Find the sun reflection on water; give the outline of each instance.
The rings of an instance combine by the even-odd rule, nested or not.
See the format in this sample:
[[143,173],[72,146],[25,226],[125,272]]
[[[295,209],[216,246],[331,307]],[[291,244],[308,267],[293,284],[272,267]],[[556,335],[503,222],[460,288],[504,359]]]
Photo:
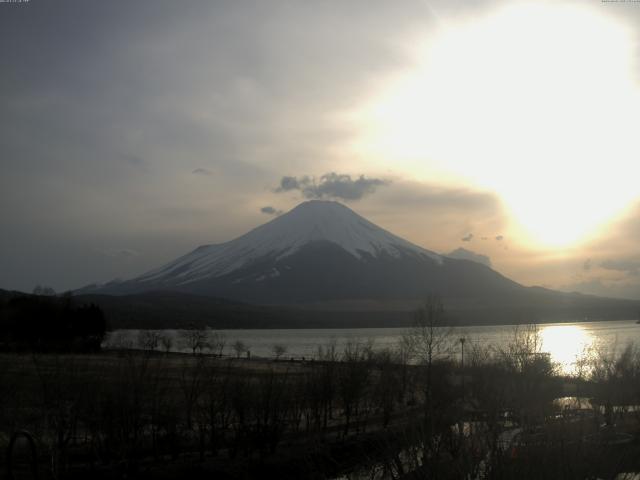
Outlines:
[[550,354],[552,361],[558,364],[562,374],[571,375],[578,373],[580,360],[584,359],[595,340],[590,332],[581,326],[577,325],[552,325],[542,327],[539,332],[541,341],[541,350]]

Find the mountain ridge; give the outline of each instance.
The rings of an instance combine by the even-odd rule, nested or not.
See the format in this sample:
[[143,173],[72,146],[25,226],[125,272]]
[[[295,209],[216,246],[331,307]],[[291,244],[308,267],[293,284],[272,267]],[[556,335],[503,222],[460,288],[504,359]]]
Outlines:
[[259,304],[290,304],[349,299],[417,299],[434,292],[445,296],[494,296],[513,292],[523,287],[486,266],[464,260],[452,259],[412,243],[374,224],[340,203],[314,200],[302,203],[290,211],[232,240],[219,244],[201,246],[175,260],[132,279],[120,282],[110,282],[101,287],[85,288],[78,293],[131,294],[154,290],[177,291],[199,295],[208,295]]
[[222,276],[232,271],[243,267],[252,261],[267,256],[271,256],[278,260],[294,254],[306,245],[320,241],[325,241],[337,244],[352,255],[360,259],[364,255],[377,255],[384,252],[397,256],[402,249],[426,256],[438,262],[442,262],[442,256],[411,243],[375,225],[338,202],[312,200],[300,204],[289,212],[251,230],[245,234],[227,242],[200,246],[191,252],[157,269],[152,270],[134,279],[141,282],[161,280],[163,276],[173,275],[179,279],[177,284],[186,284],[211,276]]
[[406,313],[421,300],[432,294],[442,297],[446,306],[460,321],[490,323],[492,318],[501,323],[508,323],[511,317],[517,323],[552,319],[555,312],[563,318],[605,317],[615,310],[615,318],[633,318],[640,303],[577,295],[536,287],[523,286],[485,265],[470,260],[450,258],[413,244],[379,227],[337,202],[312,201],[303,203],[288,212],[230,241],[215,245],[203,245],[167,264],[132,279],[79,290],[75,294],[135,296],[154,292],[156,300],[163,291],[167,295],[182,294],[223,299],[244,304],[269,306],[271,316],[274,307],[295,310],[284,315],[289,319],[301,312],[358,312],[396,312],[406,322]]

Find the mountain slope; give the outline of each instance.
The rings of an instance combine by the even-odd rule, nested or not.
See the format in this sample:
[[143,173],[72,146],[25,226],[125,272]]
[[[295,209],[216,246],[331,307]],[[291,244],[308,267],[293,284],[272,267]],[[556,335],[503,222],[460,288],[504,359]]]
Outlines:
[[208,278],[222,276],[267,258],[272,259],[277,262],[298,252],[308,245],[318,242],[333,243],[349,254],[357,259],[384,254],[398,257],[407,252],[441,263],[442,259],[439,255],[417,246],[378,227],[337,202],[310,201],[299,205],[288,213],[252,230],[239,238],[222,244],[202,246],[190,253],[158,269],[147,273],[135,279],[140,282],[161,282],[184,285]]
[[222,244],[202,246],[170,263],[128,281],[107,284],[103,287],[83,290],[107,294],[129,294],[156,290],[175,291],[266,304],[289,304],[354,299],[398,300],[422,298],[430,293],[440,293],[443,297],[495,299],[505,295],[516,295],[525,288],[487,267],[470,261],[447,258],[413,244],[375,225],[337,202],[310,201],[236,239]]

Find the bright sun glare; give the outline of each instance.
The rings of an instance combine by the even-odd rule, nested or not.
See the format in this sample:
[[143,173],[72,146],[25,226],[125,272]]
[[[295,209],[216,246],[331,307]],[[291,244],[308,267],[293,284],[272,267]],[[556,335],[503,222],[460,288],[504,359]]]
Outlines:
[[357,147],[361,152],[384,163],[391,161],[405,172],[427,180],[435,174],[453,175],[459,181],[496,191],[500,195],[514,220],[514,229],[524,232],[531,241],[548,246],[569,246],[588,237],[626,208],[638,195],[636,161],[640,149],[635,131],[640,121],[640,96],[632,74],[633,42],[626,26],[602,15],[601,9],[545,4],[516,4],[471,22],[445,23],[420,46],[415,67],[394,81],[358,115],[368,126]]
[[578,363],[582,358],[586,358],[589,349],[593,343],[593,339],[589,333],[583,327],[576,325],[553,325],[544,327],[540,330],[541,350],[550,354],[552,361],[558,363],[563,374],[575,374],[578,369]]

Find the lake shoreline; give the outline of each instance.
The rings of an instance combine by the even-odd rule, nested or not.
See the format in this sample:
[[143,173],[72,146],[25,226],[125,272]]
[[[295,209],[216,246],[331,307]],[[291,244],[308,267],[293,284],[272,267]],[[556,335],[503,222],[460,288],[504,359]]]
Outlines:
[[[203,340],[201,352],[222,353],[226,356],[238,356],[235,347],[242,345],[241,356],[273,358],[277,348],[282,358],[313,359],[317,357],[320,349],[334,348],[340,349],[351,343],[368,343],[376,350],[396,351],[412,328],[408,327],[379,328],[300,329],[206,329],[185,330],[179,329],[148,330],[142,329],[126,329],[111,331],[103,344],[104,349],[139,349],[143,337],[154,331],[159,343],[156,350],[165,350],[160,345],[161,339],[168,340],[169,350],[176,352],[192,352],[185,342],[186,332],[201,332]],[[442,327],[449,330],[446,347],[446,354],[461,361],[462,347],[460,340],[464,338],[466,356],[479,348],[504,348],[520,333],[535,329],[540,335],[541,351],[550,353],[552,361],[559,363],[565,373],[575,370],[582,359],[594,353],[615,353],[630,340],[640,345],[640,329],[634,320],[598,322],[558,322],[535,325],[489,325]]]
[[[253,330],[257,331],[282,330],[338,330],[361,329],[382,329],[411,328],[414,322],[398,322],[393,324],[389,323],[364,325],[347,323],[334,325],[333,323],[326,326],[321,326],[305,324],[298,327],[291,326],[285,327],[270,326],[254,327],[239,326],[234,328],[226,326],[222,327],[207,326],[203,327],[217,330],[234,331],[232,330],[244,331]],[[443,322],[442,327],[514,327],[530,325],[573,324],[584,324],[610,322],[637,322],[636,320],[625,318],[614,318],[612,319],[597,319],[579,320],[571,319],[559,320],[549,319],[537,321],[512,323],[488,322],[463,323],[453,322]],[[150,328],[135,327],[109,328],[107,332],[134,330],[180,330],[183,326],[178,325],[173,327]]]

